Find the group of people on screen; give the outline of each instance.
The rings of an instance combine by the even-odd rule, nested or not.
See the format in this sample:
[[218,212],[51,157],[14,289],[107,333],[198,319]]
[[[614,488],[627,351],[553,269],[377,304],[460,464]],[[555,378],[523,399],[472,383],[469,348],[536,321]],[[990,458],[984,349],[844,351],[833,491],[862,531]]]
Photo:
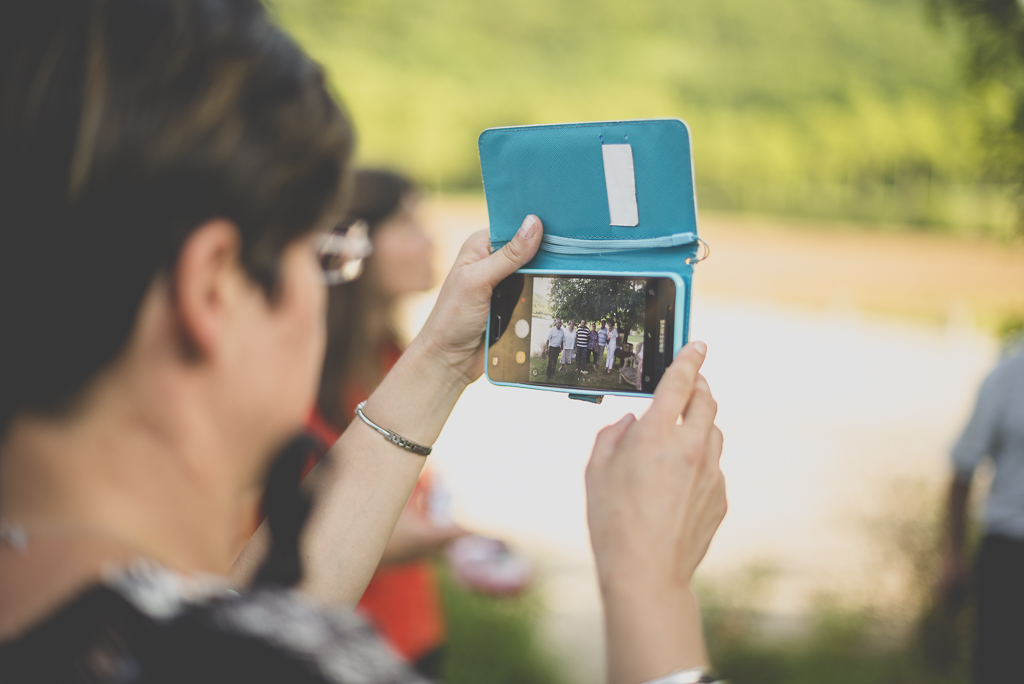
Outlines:
[[[609,375],[614,369],[618,350],[625,345],[626,341],[619,328],[611,319],[580,319],[577,324],[570,320],[564,326],[562,318],[557,318],[548,332],[546,340],[547,356],[546,376],[549,381],[557,373],[569,370],[585,375],[591,372],[602,372]],[[622,359],[620,366],[624,364],[626,356],[620,352]]]

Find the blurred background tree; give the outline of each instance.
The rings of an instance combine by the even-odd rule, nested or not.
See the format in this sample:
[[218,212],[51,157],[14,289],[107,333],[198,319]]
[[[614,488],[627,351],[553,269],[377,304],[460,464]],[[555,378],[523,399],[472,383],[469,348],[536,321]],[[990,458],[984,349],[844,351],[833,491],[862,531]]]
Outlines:
[[1004,115],[990,122],[982,134],[986,149],[985,171],[988,176],[1013,187],[1019,216],[1024,216],[1024,149],[1024,11],[1020,0],[929,0],[938,20],[951,14],[964,26],[968,41],[967,76],[981,97],[998,103]]
[[281,20],[326,68],[352,112],[360,133],[362,160],[406,167],[430,190],[480,191],[476,137],[489,126],[642,117],[681,117],[692,125],[701,208],[767,213],[985,233],[1009,232],[1015,220],[1008,178],[988,170],[983,136],[1012,115],[1011,101],[1000,91],[974,98],[963,78],[964,32],[958,22],[928,23],[928,7],[919,0],[653,0],[635,4],[606,0],[520,0],[512,4],[465,0],[271,0]]

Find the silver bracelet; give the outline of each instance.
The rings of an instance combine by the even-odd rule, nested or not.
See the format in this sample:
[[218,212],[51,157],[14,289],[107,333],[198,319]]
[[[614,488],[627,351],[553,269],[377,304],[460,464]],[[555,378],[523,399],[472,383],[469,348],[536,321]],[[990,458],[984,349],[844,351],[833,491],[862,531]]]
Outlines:
[[719,678],[706,669],[701,667],[697,667],[684,670],[680,670],[660,678],[646,682],[645,684],[726,684],[726,681]]
[[382,427],[373,422],[364,414],[363,409],[367,402],[363,401],[356,406],[356,415],[365,423],[383,436],[386,440],[399,447],[423,456],[429,456],[432,451],[432,447],[424,446],[407,439],[390,430]]

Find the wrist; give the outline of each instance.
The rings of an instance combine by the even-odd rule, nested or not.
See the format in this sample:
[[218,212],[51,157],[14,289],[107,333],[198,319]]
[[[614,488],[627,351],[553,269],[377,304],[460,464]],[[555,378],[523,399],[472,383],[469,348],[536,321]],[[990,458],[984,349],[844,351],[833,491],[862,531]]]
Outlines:
[[607,562],[601,562],[600,556],[596,565],[599,587],[603,595],[609,598],[620,596],[637,598],[637,594],[674,595],[681,593],[692,594],[691,575],[662,570],[668,562],[663,558],[634,552],[625,552],[610,560],[607,554],[601,554]]
[[428,377],[438,384],[439,389],[460,394],[472,381],[465,371],[462,364],[458,363],[451,353],[435,342],[429,329],[425,329],[410,342],[406,353],[416,365]]
[[430,448],[438,436],[451,411],[467,384],[463,376],[453,371],[417,338],[408,348],[393,368],[367,401],[364,410],[367,416],[375,423],[413,442]]
[[696,595],[690,583],[685,581],[678,581],[669,577],[657,577],[646,574],[622,575],[599,577],[599,586],[603,600],[608,604],[627,604],[640,606],[645,609],[652,608],[658,613],[662,612],[657,605],[670,602],[671,607],[666,607],[665,612],[670,612],[676,608],[697,605]]
[[662,585],[617,584],[602,589],[609,653],[609,681],[615,683],[651,681],[677,671],[698,667],[708,667],[709,663],[705,648],[698,601],[689,584],[669,582]]

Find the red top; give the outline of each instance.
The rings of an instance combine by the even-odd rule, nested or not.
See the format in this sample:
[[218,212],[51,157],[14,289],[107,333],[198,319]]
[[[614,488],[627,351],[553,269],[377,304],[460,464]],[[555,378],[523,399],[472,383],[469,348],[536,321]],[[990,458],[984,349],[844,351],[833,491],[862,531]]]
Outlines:
[[[420,560],[378,568],[355,610],[366,618],[401,656],[410,662],[414,662],[443,644],[446,636],[436,577],[430,562]],[[340,435],[315,409],[307,423],[307,428],[326,445],[333,445]],[[407,504],[419,515],[426,515],[425,504],[429,494],[429,474],[423,474]],[[354,415],[356,405],[367,398],[369,393],[361,389],[349,388],[345,395],[343,408],[347,415]],[[388,344],[381,352],[382,365],[386,373],[396,363],[402,352],[395,344]],[[311,458],[302,476],[309,472],[319,459]]]

